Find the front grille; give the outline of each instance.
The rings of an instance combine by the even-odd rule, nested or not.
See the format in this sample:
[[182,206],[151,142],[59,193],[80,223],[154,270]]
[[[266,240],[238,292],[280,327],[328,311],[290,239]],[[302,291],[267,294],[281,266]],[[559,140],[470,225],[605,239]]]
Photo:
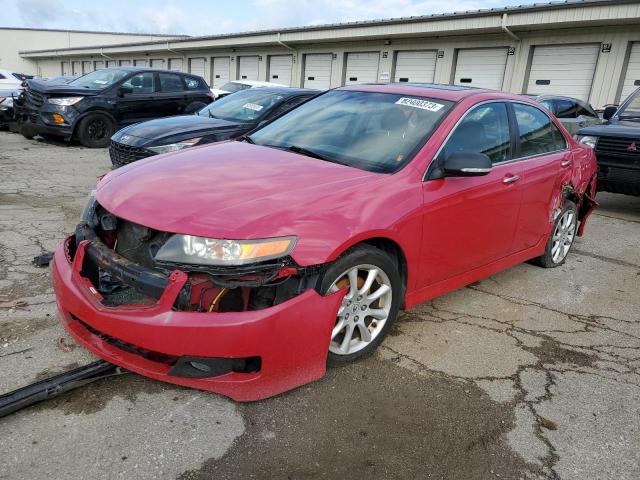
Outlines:
[[26,93],[27,101],[27,105],[34,107],[39,107],[43,105],[45,100],[45,96],[31,89],[27,89]]
[[150,156],[154,155],[155,153],[146,149],[127,145],[113,141],[110,142],[109,151],[110,157],[114,168],[117,168]]
[[627,160],[631,161],[640,160],[640,135],[637,139],[616,137],[600,137],[595,149],[596,153],[602,156],[613,157],[619,160]]

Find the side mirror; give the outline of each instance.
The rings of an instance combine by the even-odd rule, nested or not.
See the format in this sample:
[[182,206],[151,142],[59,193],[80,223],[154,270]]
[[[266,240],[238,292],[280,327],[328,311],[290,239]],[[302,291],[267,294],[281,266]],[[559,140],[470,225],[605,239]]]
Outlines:
[[616,105],[606,106],[603,112],[603,118],[604,120],[608,120],[614,116],[618,108],[618,106]]
[[121,86],[118,90],[118,95],[119,97],[123,97],[126,95],[131,94],[133,93],[133,89],[134,88]]
[[481,176],[486,175],[492,170],[492,163],[490,158],[485,154],[481,153],[460,151],[452,154],[445,159],[443,169],[445,177],[460,177]]

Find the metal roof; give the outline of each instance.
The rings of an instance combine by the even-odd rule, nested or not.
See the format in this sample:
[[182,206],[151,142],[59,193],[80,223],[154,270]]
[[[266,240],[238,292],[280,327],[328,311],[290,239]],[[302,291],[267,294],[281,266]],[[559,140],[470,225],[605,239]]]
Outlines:
[[129,32],[102,31],[86,30],[61,29],[43,28],[21,27],[6,27],[0,26],[0,30],[38,31],[52,32],[73,33],[99,34],[118,35],[143,36],[171,37],[169,38],[186,38],[190,35],[180,34],[171,34],[151,33]]
[[[566,0],[546,3],[538,3],[487,9],[471,10],[456,12],[384,19],[379,19],[349,22],[261,30],[180,38],[171,41],[172,45],[188,42],[193,42],[273,34],[282,34],[300,32],[309,32],[329,29],[334,30],[362,27],[393,25],[437,21],[443,20],[487,16],[492,15],[538,11],[547,11],[551,9],[576,8],[601,5],[606,6],[639,2],[636,0]],[[61,52],[74,50],[144,46],[160,45],[165,44],[165,39],[145,42],[133,42],[116,44],[69,48],[20,51],[21,54],[33,54],[49,52]]]

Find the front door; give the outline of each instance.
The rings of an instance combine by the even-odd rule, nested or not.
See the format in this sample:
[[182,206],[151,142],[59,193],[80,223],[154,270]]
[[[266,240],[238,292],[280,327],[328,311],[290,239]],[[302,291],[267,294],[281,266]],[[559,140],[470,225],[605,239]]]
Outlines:
[[423,185],[423,199],[424,203],[422,252],[418,288],[431,285],[490,263],[513,253],[513,243],[521,202],[521,191],[519,181],[522,172],[519,162],[513,162],[513,143],[510,131],[507,105],[503,102],[490,102],[473,107],[456,127],[445,143],[435,161],[442,161],[453,153],[464,152],[486,153],[491,159],[493,164],[492,172],[484,176],[473,177],[443,178],[425,181]]
[[126,125],[154,118],[160,116],[156,110],[157,106],[154,103],[155,87],[154,72],[143,72],[135,75],[126,80],[120,87],[123,94],[117,99],[119,120],[122,125]]

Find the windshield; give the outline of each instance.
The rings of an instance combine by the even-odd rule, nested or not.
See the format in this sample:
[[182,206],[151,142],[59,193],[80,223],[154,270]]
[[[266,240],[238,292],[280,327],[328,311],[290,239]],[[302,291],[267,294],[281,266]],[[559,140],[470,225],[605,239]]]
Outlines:
[[453,103],[448,101],[394,94],[351,91],[331,91],[304,104],[252,134],[248,140],[256,144],[280,148],[374,172],[392,173],[400,169],[427,140],[443,117],[448,113]]
[[224,97],[216,101],[205,107],[197,113],[201,116],[207,116],[235,122],[245,123],[249,123],[258,121],[269,113],[275,106],[279,105],[284,96],[268,92],[261,91],[261,89],[252,89]]
[[94,89],[103,89],[112,85],[128,75],[130,72],[123,70],[109,68],[105,69],[100,69],[82,76],[71,81],[69,85],[81,88]]
[[620,110],[617,115],[621,119],[629,118],[640,119],[640,88],[633,93]]
[[251,88],[251,86],[246,84],[234,82],[229,82],[220,87],[220,90],[226,91],[232,93],[242,90],[249,89]]

